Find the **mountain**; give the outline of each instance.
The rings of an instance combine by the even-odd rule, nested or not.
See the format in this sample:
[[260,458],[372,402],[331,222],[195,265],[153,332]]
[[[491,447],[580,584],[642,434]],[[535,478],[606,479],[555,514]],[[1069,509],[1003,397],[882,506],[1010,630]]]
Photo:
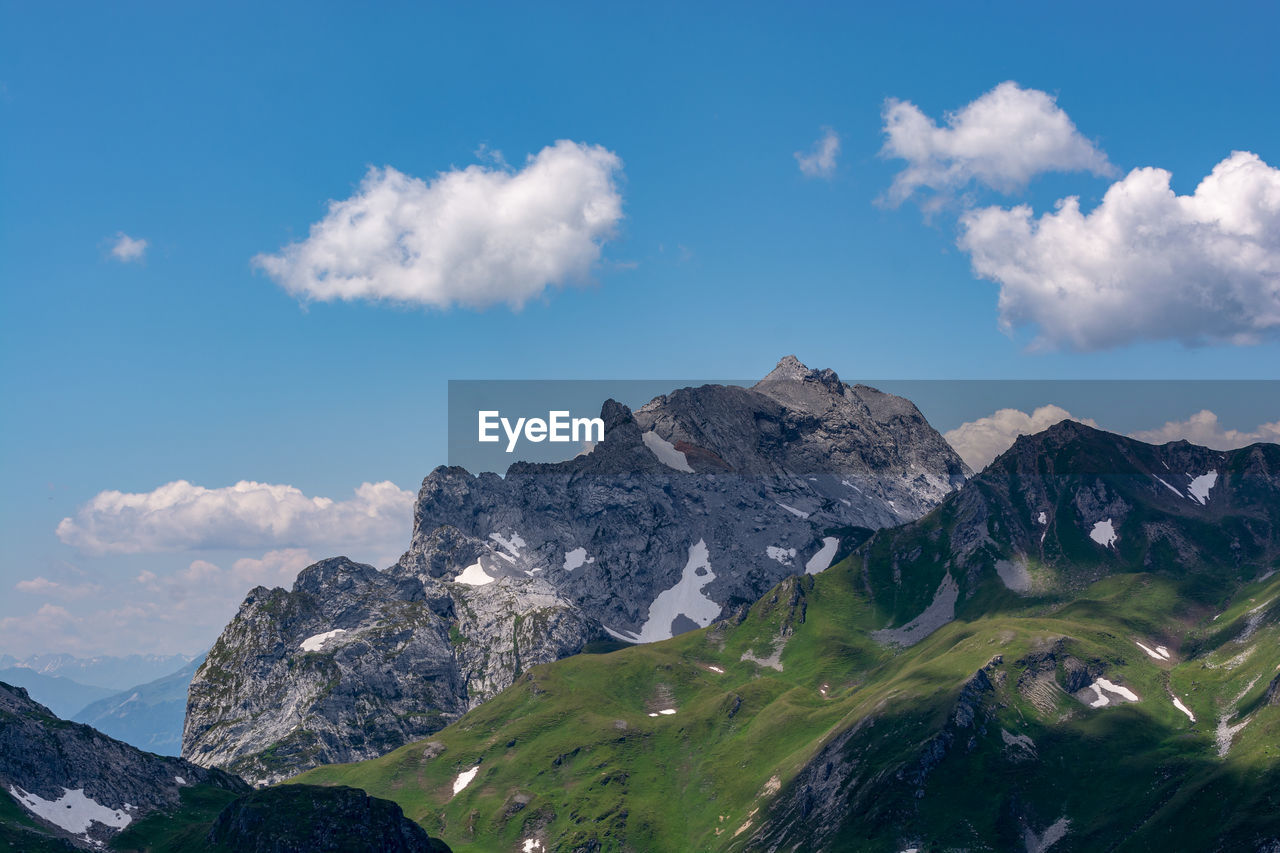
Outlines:
[[356,789],[303,786],[252,792],[242,780],[220,771],[201,768],[184,761],[146,753],[105,736],[90,727],[58,719],[48,709],[32,701],[25,690],[0,683],[0,786],[8,793],[0,795],[0,849],[27,852],[109,848],[117,850],[162,853],[197,850],[225,853],[449,853],[448,847],[405,818],[399,806]]
[[193,660],[193,656],[181,654],[161,655],[95,656],[87,659],[65,654],[39,654],[20,659],[7,655],[0,655],[0,670],[18,667],[28,669],[42,675],[67,678],[84,685],[107,688],[113,691],[119,691],[163,677],[178,670]]
[[23,665],[0,669],[0,681],[26,689],[38,701],[46,705],[59,715],[66,717],[88,704],[114,694],[110,688],[82,684],[66,677],[46,675]]
[[70,719],[90,725],[107,735],[148,751],[163,755],[179,755],[189,686],[196,670],[204,659],[203,654],[171,674],[96,701],[70,715]]
[[49,838],[67,840],[79,847],[99,847],[121,829],[152,811],[178,807],[183,788],[213,788],[232,793],[243,792],[247,786],[240,780],[221,771],[202,768],[180,759],[156,756],[107,737],[88,726],[61,720],[47,708],[33,701],[24,689],[0,683],[0,785],[7,793],[0,819],[7,840],[24,848],[15,838],[56,845]]
[[789,356],[753,388],[714,386],[682,389],[654,400],[635,413],[611,400],[602,405],[605,436],[590,452],[557,464],[513,464],[503,477],[441,466],[425,478],[416,503],[410,548],[396,565],[382,572],[338,557],[304,569],[291,591],[254,589],[220,637],[190,687],[182,755],[202,765],[227,767],[255,782],[274,782],[316,765],[370,758],[438,730],[503,690],[530,667],[565,657],[606,639],[648,643],[707,625],[724,613],[744,608],[786,576],[824,569],[877,528],[920,516],[963,483],[969,470],[910,402],[863,386],[846,386],[831,370],[813,371]]
[[400,803],[408,815],[460,851],[501,849],[896,850],[1275,850],[1280,837],[1280,446],[1263,444],[1225,453],[1180,443],[1156,447],[1070,423],[1024,439],[922,519],[877,532],[826,572],[787,578],[747,610],[664,642],[575,657],[528,670],[512,687],[434,735],[369,762],[313,769],[298,779],[307,784],[355,784]]
[[226,767],[256,782],[275,782],[307,767],[377,755],[442,726],[507,685],[523,667],[559,659],[606,635],[544,582],[530,579],[500,582],[481,588],[443,585],[379,570],[341,557],[319,562],[301,571],[292,590],[255,588],[213,647],[190,685],[182,754],[201,765]]

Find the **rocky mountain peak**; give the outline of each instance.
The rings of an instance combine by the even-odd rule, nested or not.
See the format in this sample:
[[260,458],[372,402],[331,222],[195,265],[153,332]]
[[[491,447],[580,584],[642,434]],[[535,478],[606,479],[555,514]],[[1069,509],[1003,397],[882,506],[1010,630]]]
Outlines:
[[369,757],[431,732],[508,686],[526,667],[573,654],[607,634],[629,642],[652,642],[710,624],[728,608],[751,602],[787,576],[823,571],[851,549],[841,531],[877,529],[920,517],[963,483],[968,472],[962,461],[909,401],[862,386],[845,386],[833,370],[810,370],[791,355],[755,387],[710,385],[674,390],[634,411],[612,399],[602,403],[605,437],[591,452],[559,463],[512,463],[505,476],[440,466],[424,479],[415,505],[412,541],[398,564],[383,572],[336,557],[305,569],[291,593],[278,590],[245,606],[219,639],[191,687],[183,754],[201,763],[230,767],[256,781],[276,781],[318,763]]

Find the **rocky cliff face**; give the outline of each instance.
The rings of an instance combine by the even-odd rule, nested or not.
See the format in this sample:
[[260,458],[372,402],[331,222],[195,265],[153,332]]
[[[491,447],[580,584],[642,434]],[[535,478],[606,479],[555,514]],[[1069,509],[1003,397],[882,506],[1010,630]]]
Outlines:
[[300,573],[292,590],[256,588],[211,650],[190,686],[183,754],[201,765],[231,768],[257,783],[276,782],[309,767],[376,756],[435,731],[511,683],[523,668],[578,652],[587,643],[604,637],[602,630],[540,579],[512,579],[481,587],[445,583],[399,570],[383,572],[341,557],[316,563]]
[[59,719],[50,710],[30,699],[26,691],[0,682],[0,785],[39,825],[81,847],[99,847],[126,825],[154,810],[177,807],[181,788],[196,785],[210,785],[232,791],[248,790],[244,782],[221,771],[197,766],[187,761],[149,754],[106,736],[88,726]]
[[961,485],[969,471],[909,401],[860,386],[846,386],[832,371],[811,371],[790,356],[754,388],[703,386],[657,398],[635,413],[612,400],[604,404],[605,438],[590,452],[560,464],[513,464],[504,477],[441,466],[425,479],[417,499],[411,547],[396,565],[382,572],[339,557],[304,569],[292,591],[255,589],[217,642],[190,687],[182,755],[202,765],[231,768],[256,782],[276,781],[316,765],[373,757],[434,731],[508,686],[524,669],[576,653],[605,633],[627,642],[649,642],[709,624],[727,610],[750,603],[786,576],[823,570],[876,528],[916,518]]
[[[648,642],[711,623],[725,607],[749,603],[788,574],[825,569],[838,556],[841,531],[856,527],[874,529],[916,519],[961,485],[969,472],[961,460],[909,401],[862,386],[845,386],[831,370],[812,371],[790,356],[753,388],[710,386],[683,389],[655,399],[635,413],[611,401],[603,407],[606,436],[589,454],[558,464],[515,464],[501,477],[490,473],[473,476],[461,468],[438,468],[425,479],[416,505],[413,541],[399,568],[465,583],[487,583],[498,577],[540,577],[622,640]],[[450,548],[440,535],[442,528],[459,532],[465,545]]]

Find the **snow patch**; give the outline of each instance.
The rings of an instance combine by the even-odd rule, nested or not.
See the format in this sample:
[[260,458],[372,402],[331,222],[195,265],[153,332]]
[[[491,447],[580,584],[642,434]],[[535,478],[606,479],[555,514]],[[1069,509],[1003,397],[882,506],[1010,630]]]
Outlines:
[[659,714],[668,716],[677,714],[677,710],[673,708],[666,708],[668,709],[663,709],[658,712]]
[[520,556],[520,551],[527,543],[520,537],[518,533],[513,531],[510,540],[496,533],[490,533],[489,538],[496,542],[516,557]]
[[1170,656],[1166,648],[1162,646],[1153,649],[1140,642],[1135,641],[1138,646],[1151,657],[1158,661],[1168,661]]
[[305,652],[319,652],[327,642],[343,634],[347,633],[346,629],[335,629],[330,631],[314,635],[304,640],[300,645],[300,649]]
[[675,448],[673,444],[663,439],[654,430],[642,434],[642,441],[660,462],[670,468],[686,473],[694,473],[692,468],[688,464],[686,455]]
[[485,571],[481,563],[478,561],[468,566],[454,578],[455,582],[473,586],[481,586],[493,582],[494,578],[488,575]]
[[767,546],[766,551],[766,556],[785,566],[791,566],[795,557],[797,556],[797,550],[794,548],[783,548],[779,546]]
[[128,825],[133,818],[123,810],[107,807],[86,796],[83,789],[63,789],[63,794],[56,800],[46,800],[17,786],[9,786],[9,793],[29,811],[46,821],[73,835],[81,836],[87,833],[93,823],[100,823],[119,830]]
[[721,606],[701,591],[717,577],[711,569],[706,542],[701,539],[690,547],[688,559],[679,582],[671,588],[660,593],[649,607],[648,618],[639,632],[638,641],[646,643],[669,639],[673,636],[672,624],[681,614],[700,627],[706,627],[721,613]]
[[539,853],[546,849],[541,841],[535,838],[528,838],[523,841],[522,849],[523,853]]
[[1188,491],[1192,498],[1202,505],[1206,505],[1207,503],[1210,491],[1216,483],[1218,475],[1216,469],[1198,477],[1193,477],[1189,474],[1187,475],[1191,480],[1188,487]]
[[1194,723],[1196,720],[1194,713],[1177,697],[1173,697],[1172,702],[1174,706],[1188,717],[1190,721]]
[[718,674],[722,674],[726,671],[720,667],[713,665],[707,665],[709,670]]
[[1161,478],[1157,476],[1154,478],[1179,497],[1187,497],[1182,492]]
[[452,796],[456,796],[460,792],[474,779],[478,772],[481,766],[477,765],[467,770],[459,773],[453,783],[452,792]]
[[565,553],[563,567],[565,571],[573,571],[586,564],[594,563],[594,558],[588,556],[585,547],[579,547]]
[[1040,511],[1038,515],[1038,523],[1042,525],[1047,525],[1047,515],[1044,511]]
[[837,537],[824,537],[821,549],[817,552],[807,561],[805,569],[807,574],[816,574],[822,572],[830,566],[837,552],[840,542]]
[[1095,523],[1089,534],[1090,538],[1097,543],[1105,547],[1111,547],[1119,539],[1115,531],[1112,519],[1108,519],[1101,521]]
[[618,640],[630,643],[636,643],[641,641],[639,636],[629,631],[617,631],[602,623],[601,627],[614,638]]
[[180,786],[184,786],[189,784],[183,777],[179,776],[175,776],[174,779],[175,783]]
[[1043,853],[1067,835],[1071,821],[1064,815],[1046,828],[1042,834],[1036,835],[1029,827],[1024,830],[1024,843],[1028,853]]
[[803,519],[808,519],[810,514],[790,506],[781,502],[776,502],[778,506],[797,517]]
[[[1082,701],[1088,701],[1089,706],[1095,708],[1103,707],[1111,704],[1114,697],[1120,697],[1116,702],[1120,703],[1127,701],[1134,702],[1139,701],[1139,697],[1129,689],[1114,683],[1104,678],[1097,678],[1094,683],[1085,688],[1080,692],[1087,694],[1091,689],[1097,697],[1090,701],[1083,697]],[[1115,695],[1110,697],[1108,693]]]

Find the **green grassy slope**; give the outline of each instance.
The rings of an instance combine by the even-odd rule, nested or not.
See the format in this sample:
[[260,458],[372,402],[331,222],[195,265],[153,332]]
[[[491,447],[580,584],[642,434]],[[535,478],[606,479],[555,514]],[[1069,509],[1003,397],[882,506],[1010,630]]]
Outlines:
[[[662,643],[534,667],[517,685],[433,737],[369,762],[318,768],[298,782],[354,785],[400,803],[407,815],[460,851],[516,849],[533,837],[552,849],[657,850],[735,850],[780,843],[837,849],[941,849],[941,844],[1000,848],[1068,819],[1068,829],[1053,850],[1144,849],[1177,833],[1188,849],[1212,849],[1214,840],[1280,834],[1277,776],[1280,709],[1261,700],[1280,664],[1280,577],[1244,588],[1222,616],[1183,600],[1183,581],[1150,573],[1107,577],[1070,599],[1011,602],[975,619],[953,622],[910,649],[892,653],[869,637],[893,615],[867,598],[860,559],[852,558],[818,576],[789,579],[754,607],[740,625],[721,624]],[[1076,663],[1138,694],[1139,702],[1093,709],[1061,690]],[[814,760],[829,773],[852,768],[833,804],[819,808]],[[1236,723],[1249,716],[1223,758],[1215,738],[1220,716]],[[1172,660],[1155,662],[1136,645],[1167,646]],[[991,689],[962,691],[983,667]],[[1035,674],[1047,669],[1058,688],[1035,690]],[[1198,716],[1194,724],[1171,703],[1173,690]],[[454,796],[454,782],[479,763],[475,778]],[[1031,749],[1006,744],[1006,735],[1032,741]],[[1190,814],[1199,821],[1189,835],[1183,825]]]

